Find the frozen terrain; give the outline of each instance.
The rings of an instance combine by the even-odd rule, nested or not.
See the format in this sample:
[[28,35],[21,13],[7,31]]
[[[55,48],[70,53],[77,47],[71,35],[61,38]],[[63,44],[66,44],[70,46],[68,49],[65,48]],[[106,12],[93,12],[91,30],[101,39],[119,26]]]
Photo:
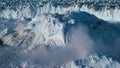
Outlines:
[[44,1],[34,0],[10,0],[12,1],[6,0],[1,0],[0,3],[0,68],[119,68],[120,66],[120,29],[120,1],[118,0],[81,0],[69,1],[71,0],[65,1],[58,1],[54,0],[48,1],[49,0]]

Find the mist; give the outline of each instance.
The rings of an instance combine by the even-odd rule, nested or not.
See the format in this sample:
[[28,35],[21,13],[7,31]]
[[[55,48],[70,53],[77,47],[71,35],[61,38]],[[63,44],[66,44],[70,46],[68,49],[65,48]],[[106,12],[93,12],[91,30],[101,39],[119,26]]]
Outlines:
[[32,63],[37,64],[38,64],[44,67],[44,66],[59,65],[66,63],[70,61],[71,61],[79,59],[83,59],[89,55],[92,51],[93,45],[94,44],[92,40],[88,34],[88,28],[85,26],[81,24],[79,26],[70,28],[70,29],[67,34],[67,38],[66,36],[67,39],[66,46],[63,47],[59,47],[55,46],[57,47],[47,46],[46,48],[46,45],[41,45],[38,47],[32,50],[32,52],[26,54],[26,56],[25,60]]
[[119,59],[120,57],[119,52],[120,52],[119,48],[120,50],[119,42],[120,40],[118,39],[117,39],[114,41],[107,43],[102,39],[100,38],[92,38],[90,34],[89,33],[89,28],[86,26],[82,24],[80,24],[78,25],[70,28],[67,33],[66,38],[67,39],[66,44],[64,47],[54,47],[47,45],[48,46],[44,45],[40,45],[40,47],[35,48],[32,52],[28,53],[27,56],[26,61],[36,64],[39,64],[44,67],[47,66],[61,65],[65,63],[69,63],[67,62],[76,60],[80,59],[83,59],[87,57],[92,54],[98,53],[104,55],[108,55],[114,58],[115,58]]

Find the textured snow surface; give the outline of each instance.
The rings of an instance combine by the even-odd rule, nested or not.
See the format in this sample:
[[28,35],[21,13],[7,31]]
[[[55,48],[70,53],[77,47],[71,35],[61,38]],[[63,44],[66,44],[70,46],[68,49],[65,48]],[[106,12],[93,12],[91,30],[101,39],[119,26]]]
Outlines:
[[[85,68],[119,68],[120,66],[120,65],[119,61],[120,57],[118,53],[120,50],[119,44],[120,38],[120,30],[119,26],[120,18],[120,9],[116,7],[115,9],[109,9],[105,8],[98,11],[94,10],[93,8],[89,8],[85,5],[81,7],[80,7],[76,4],[77,5],[72,5],[68,7],[59,6],[55,7],[53,6],[49,3],[42,6],[35,6],[31,4],[27,3],[29,5],[21,5],[16,8],[18,9],[10,9],[10,6],[6,9],[1,9],[0,12],[0,39],[2,39],[4,43],[4,45],[0,45],[0,68]],[[105,46],[103,45],[109,45],[112,44],[116,46],[113,46],[114,51],[113,53],[112,47]],[[97,54],[99,51],[100,48],[100,52],[104,52],[103,53],[102,55]],[[88,53],[92,51],[92,47],[94,52],[93,53]],[[94,48],[98,49],[98,51],[96,50],[94,51]],[[98,36],[102,37],[103,42],[102,40]],[[104,44],[104,41],[107,43]],[[108,44],[107,42],[111,42]],[[114,57],[116,58],[118,59],[114,59]],[[111,56],[106,56],[109,55]]]
[[61,6],[55,7],[53,6],[49,3],[42,6],[43,7],[37,6],[33,6],[35,5],[30,6],[29,3],[26,7],[26,5],[21,6],[23,5],[17,7],[17,9],[6,9],[1,11],[0,13],[0,17],[11,19],[15,19],[22,20],[25,18],[33,18],[38,15],[46,13],[54,13],[52,14],[57,13],[62,14],[73,11],[81,11],[90,12],[88,13],[93,14],[99,18],[104,19],[102,20],[116,21],[120,21],[119,16],[120,18],[120,12],[119,8],[116,7],[115,9],[109,9],[105,8],[100,10],[101,11],[97,11],[92,8],[90,8],[85,5],[84,5],[81,7],[80,8],[77,4],[72,6],[66,7]]

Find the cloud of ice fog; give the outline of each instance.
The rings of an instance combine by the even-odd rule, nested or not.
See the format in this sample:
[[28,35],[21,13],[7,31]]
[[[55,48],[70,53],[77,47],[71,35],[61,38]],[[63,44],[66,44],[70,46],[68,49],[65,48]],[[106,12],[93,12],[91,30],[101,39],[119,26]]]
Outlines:
[[67,40],[66,45],[65,47],[58,47],[48,48],[45,46],[44,45],[39,47],[35,49],[31,52],[28,54],[27,55],[25,59],[27,59],[28,62],[33,62],[31,63],[39,64],[45,66],[47,66],[57,64],[62,64],[69,61],[73,61],[73,60],[85,58],[92,50],[93,42],[91,38],[89,37],[87,28],[81,24],[81,25],[77,27],[73,27],[69,30],[71,31],[68,31],[67,38],[68,42]]
[[74,28],[70,29],[70,31],[67,38],[68,38],[69,42],[68,40],[68,44],[72,45],[72,47],[76,50],[78,58],[79,57],[80,58],[84,58],[88,55],[93,52],[93,47],[94,43],[89,34],[89,32],[88,28],[84,25],[81,24],[76,27],[72,27]]
[[18,35],[23,35],[25,33],[24,30],[25,24],[19,23],[21,24],[18,24],[14,30],[18,33],[20,34]]

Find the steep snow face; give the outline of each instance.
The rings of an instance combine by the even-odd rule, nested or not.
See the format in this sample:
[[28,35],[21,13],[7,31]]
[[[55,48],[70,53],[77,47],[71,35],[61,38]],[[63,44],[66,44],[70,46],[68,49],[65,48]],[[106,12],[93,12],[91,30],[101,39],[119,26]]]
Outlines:
[[113,21],[120,21],[119,17],[120,19],[120,9],[117,8],[113,9],[108,9],[106,8],[99,11],[95,11],[93,8],[89,9],[88,10],[87,6],[84,6],[79,10],[87,12],[96,16],[99,18],[104,19],[102,20]]
[[47,5],[46,3],[43,7],[37,6],[30,6],[29,3],[27,7],[26,5],[24,6],[20,5],[19,8],[18,6],[16,10],[12,9],[6,9],[1,11],[0,14],[1,14],[0,17],[11,19],[25,20],[23,19],[28,18],[34,18],[35,16],[47,13],[52,13],[52,14],[56,13],[63,14],[69,11],[77,11],[79,7],[77,5],[69,7],[62,7],[60,6],[56,7],[52,6],[49,2]]
[[107,7],[97,11],[93,8],[95,7],[91,8],[86,5],[84,5],[81,7],[80,8],[78,4],[71,6],[67,7],[59,6],[59,5],[56,7],[52,6],[52,4],[50,3],[44,4],[42,7],[38,5],[42,4],[41,3],[36,6],[32,5],[32,7],[28,2],[27,5],[17,5],[19,6],[15,8],[17,9],[9,9],[10,7],[7,8],[2,10],[0,13],[0,17],[11,19],[25,20],[27,18],[33,18],[38,15],[46,13],[52,13],[52,14],[56,13],[63,14],[67,12],[78,11],[84,11],[94,15],[98,17],[99,18],[104,19],[102,20],[116,21],[120,21],[119,16],[120,18],[120,9],[116,7],[114,8],[116,9],[108,9]]
[[[63,24],[58,21],[59,20],[55,18],[51,15],[53,14],[42,14],[39,16],[34,17],[36,18],[32,18],[32,20],[27,22],[27,21],[23,23],[23,22],[21,23],[20,21],[19,23],[15,20],[13,21],[17,22],[17,25],[12,25],[15,26],[11,28],[9,27],[5,27],[7,28],[3,30],[1,34],[1,38],[3,39],[5,45],[6,44],[12,46],[20,45],[20,46],[22,45],[27,46],[25,45],[29,45],[30,49],[31,47],[35,47],[35,45],[46,45],[63,46],[65,45],[64,38]],[[15,22],[8,21],[6,22],[13,23]],[[5,26],[5,24],[2,25]]]
[[51,45],[64,46],[65,45],[63,31],[64,33],[63,28],[63,24],[59,22],[56,18],[53,17],[49,14],[44,15],[40,14],[42,15],[36,17],[32,19],[33,20],[26,25],[28,26],[24,28],[27,30],[31,30],[31,33],[32,31],[34,35],[35,35],[32,42],[33,42],[32,45],[34,46],[35,45],[44,44],[48,45],[46,44]]
[[[75,61],[75,65],[76,64],[78,68],[81,67],[81,68],[85,67],[92,68],[119,68],[120,64],[118,62],[114,62],[112,58],[109,58],[105,56],[100,56],[96,54],[92,54],[94,55],[91,55],[85,59],[84,59],[80,61]],[[73,66],[73,68],[74,68],[74,67]]]

